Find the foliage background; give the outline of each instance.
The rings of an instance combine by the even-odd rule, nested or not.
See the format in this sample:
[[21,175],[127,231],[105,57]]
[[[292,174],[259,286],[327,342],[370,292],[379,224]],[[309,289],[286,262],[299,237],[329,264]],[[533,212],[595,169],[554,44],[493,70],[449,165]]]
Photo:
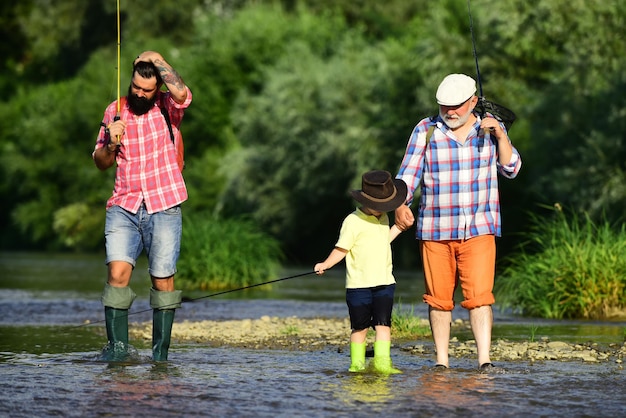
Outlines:
[[[347,192],[360,186],[360,173],[375,168],[396,172],[411,130],[420,119],[436,112],[434,90],[447,73],[458,72],[476,75],[466,0],[315,1],[179,0],[122,0],[122,95],[127,91],[132,60],[142,50],[158,50],[178,70],[195,95],[183,125],[190,199],[185,204],[185,214],[223,219],[246,216],[278,240],[289,264],[314,263],[326,255],[335,241],[341,220],[354,206]],[[626,208],[625,164],[626,76],[624,35],[626,2],[615,0],[509,0],[472,0],[471,6],[477,50],[485,97],[514,110],[519,118],[509,132],[525,163],[517,180],[501,182],[504,236],[499,242],[500,254],[507,255],[528,226],[528,212],[541,213],[540,205],[559,203],[575,212],[614,223],[623,219]],[[0,124],[0,249],[101,251],[104,204],[113,186],[113,170],[98,172],[90,158],[104,107],[117,97],[116,2],[109,0],[24,0],[0,5],[2,42]],[[412,233],[405,233],[395,245],[396,266],[415,266],[417,258]]]

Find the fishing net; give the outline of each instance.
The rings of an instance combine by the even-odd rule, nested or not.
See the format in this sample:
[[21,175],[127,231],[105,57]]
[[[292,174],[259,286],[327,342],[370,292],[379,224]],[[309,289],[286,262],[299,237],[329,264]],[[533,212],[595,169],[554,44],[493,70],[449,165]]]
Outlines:
[[487,112],[493,116],[499,121],[504,124],[507,130],[508,131],[513,123],[516,119],[515,113],[509,109],[505,107],[490,101],[481,96],[479,99],[475,109],[482,118]]

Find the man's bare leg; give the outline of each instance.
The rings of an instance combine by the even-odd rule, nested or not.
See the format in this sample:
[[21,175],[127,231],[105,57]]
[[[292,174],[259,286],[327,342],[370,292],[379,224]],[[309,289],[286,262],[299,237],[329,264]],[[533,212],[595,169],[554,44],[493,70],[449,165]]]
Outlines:
[[451,311],[444,311],[435,309],[431,307],[429,310],[429,317],[432,334],[436,349],[436,354],[437,360],[436,364],[440,364],[449,367],[449,361],[448,357],[452,315]]
[[480,366],[486,363],[490,363],[490,354],[491,338],[493,319],[492,307],[488,305],[472,309],[469,312],[470,323],[474,337],[476,342],[478,358],[478,365]]

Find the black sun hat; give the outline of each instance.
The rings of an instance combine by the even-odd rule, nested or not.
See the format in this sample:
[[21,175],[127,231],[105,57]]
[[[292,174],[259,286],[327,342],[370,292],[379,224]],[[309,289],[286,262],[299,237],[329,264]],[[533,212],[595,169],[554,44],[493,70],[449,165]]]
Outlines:
[[362,175],[362,186],[361,190],[354,190],[350,193],[354,199],[366,207],[379,212],[387,212],[395,210],[405,202],[407,194],[407,187],[405,182],[400,179],[393,179],[388,171],[381,170],[372,170]]

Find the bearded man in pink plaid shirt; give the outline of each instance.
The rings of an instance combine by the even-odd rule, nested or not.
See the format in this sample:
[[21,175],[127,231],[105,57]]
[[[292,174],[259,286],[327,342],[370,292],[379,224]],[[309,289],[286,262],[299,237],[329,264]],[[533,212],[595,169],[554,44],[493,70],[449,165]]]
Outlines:
[[[104,307],[108,343],[103,352],[103,359],[113,361],[121,361],[129,358],[128,331],[128,312],[136,296],[130,286],[131,275],[140,254],[145,250],[148,258],[152,287],[150,291],[150,304],[153,309],[153,327],[152,350],[154,361],[167,361],[175,309],[181,306],[181,292],[175,290],[174,281],[182,232],[181,203],[187,199],[187,191],[178,161],[176,145],[172,140],[172,135],[178,135],[185,109],[191,104],[192,94],[179,75],[157,51],[145,51],[135,59],[128,94],[123,100],[113,102],[106,108],[94,151],[92,155],[97,167],[103,171],[116,164],[115,184],[112,195],[106,205],[105,237],[108,278],[102,297]],[[171,123],[171,133],[166,117]],[[168,91],[161,91],[163,85]]]
[[478,102],[475,79],[463,74],[451,74],[444,78],[437,90],[436,97],[439,107],[439,115],[419,122],[411,134],[397,178],[404,180],[408,187],[406,204],[396,210],[396,223],[402,231],[414,224],[414,216],[410,208],[416,189],[420,189],[416,234],[423,263],[425,282],[424,300],[429,306],[429,318],[437,354],[436,368],[445,369],[449,367],[448,350],[454,304],[453,297],[457,284],[461,285],[464,299],[460,305],[469,311],[470,324],[476,341],[479,370],[491,373],[500,369],[492,365],[490,358],[491,336],[493,320],[492,305],[495,301],[493,290],[496,254],[495,237],[501,235],[500,207],[498,185],[498,174],[513,179],[521,169],[521,158],[509,139],[505,126],[489,113],[482,117],[474,111]]

